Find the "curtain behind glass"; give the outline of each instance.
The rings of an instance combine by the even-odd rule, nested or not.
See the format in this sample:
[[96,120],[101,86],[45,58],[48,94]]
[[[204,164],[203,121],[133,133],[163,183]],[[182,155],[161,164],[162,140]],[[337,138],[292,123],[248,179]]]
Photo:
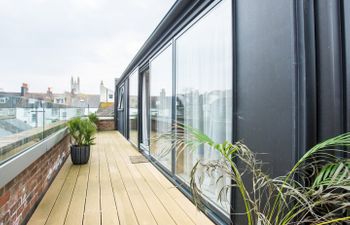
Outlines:
[[[217,142],[223,143],[226,140],[231,140],[232,121],[232,58],[231,54],[232,50],[231,43],[231,12],[230,1],[227,0],[220,3],[199,21],[181,36],[176,40],[176,66],[177,88],[177,120],[200,130]],[[188,183],[192,167],[199,159],[212,160],[219,159],[219,154],[208,148],[203,147],[197,151],[193,152],[186,151],[177,156],[176,174]],[[206,176],[203,183],[204,194],[210,199],[215,202],[223,185],[229,184],[230,180],[227,178],[216,184],[216,179],[222,175],[218,173],[210,177]],[[228,204],[219,206],[228,211]]]
[[[150,111],[151,117],[151,135],[152,137],[171,131],[172,125],[172,120],[171,116],[172,112],[172,46],[169,46],[155,58],[150,62],[150,83],[151,107]],[[168,169],[171,170],[171,151],[165,152],[162,146],[169,143],[160,143],[160,141],[156,142],[151,138],[151,154]]]

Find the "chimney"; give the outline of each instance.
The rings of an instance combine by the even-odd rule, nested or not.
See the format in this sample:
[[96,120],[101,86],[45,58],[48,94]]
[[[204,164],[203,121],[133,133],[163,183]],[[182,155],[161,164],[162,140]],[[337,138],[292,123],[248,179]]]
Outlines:
[[27,83],[23,83],[21,87],[21,95],[22,97],[26,95],[28,92],[28,84]]

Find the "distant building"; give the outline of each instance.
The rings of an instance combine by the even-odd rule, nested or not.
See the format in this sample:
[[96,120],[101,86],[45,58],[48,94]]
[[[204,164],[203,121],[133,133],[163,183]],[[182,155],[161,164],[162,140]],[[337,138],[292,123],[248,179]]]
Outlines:
[[100,86],[100,100],[101,104],[103,102],[114,102],[114,91],[105,87],[103,81],[101,81]]
[[[100,116],[114,116],[114,109],[113,105],[114,101],[114,94],[112,90],[104,86],[103,81],[100,84],[100,95],[86,94],[80,92],[80,77],[75,78],[71,77],[70,90],[63,93],[53,93],[51,86],[47,89],[46,93],[40,93],[30,92],[30,88],[27,83],[23,83],[20,89],[20,92],[6,92],[0,91],[0,117],[8,119],[17,119],[30,126],[35,127],[42,123],[40,113],[42,113],[45,102],[58,104],[62,106],[54,105],[51,107],[45,108],[45,114],[46,120],[51,121],[61,120],[65,118],[69,118],[73,115],[77,115],[76,110],[81,111],[81,115],[87,115],[91,113],[95,113],[99,110]],[[13,125],[6,125],[7,127],[11,127]]]
[[0,91],[0,137],[17,133],[37,127],[45,126],[56,122],[69,119],[78,116],[85,116],[91,113],[97,113],[101,117],[114,117],[114,96],[113,91],[104,86],[102,81],[100,85],[100,95],[86,94],[80,92],[80,77],[75,80],[72,76],[70,90],[63,93],[54,93],[50,86],[45,93],[37,93],[31,92],[28,84],[24,82],[21,86],[19,92],[8,92]]

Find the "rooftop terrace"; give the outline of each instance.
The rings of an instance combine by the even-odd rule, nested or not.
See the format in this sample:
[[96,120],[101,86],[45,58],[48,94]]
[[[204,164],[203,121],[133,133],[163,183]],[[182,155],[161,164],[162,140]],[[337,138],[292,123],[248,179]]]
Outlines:
[[131,163],[129,157],[140,155],[120,133],[112,132],[98,132],[96,140],[97,144],[93,147],[89,164],[80,166],[72,165],[71,160],[67,160],[50,187],[31,218],[28,224],[32,225],[49,224],[91,224],[95,225],[102,224],[153,224],[176,225],[213,224],[204,214],[197,210],[195,206],[170,182],[150,163],[143,163],[135,164]]

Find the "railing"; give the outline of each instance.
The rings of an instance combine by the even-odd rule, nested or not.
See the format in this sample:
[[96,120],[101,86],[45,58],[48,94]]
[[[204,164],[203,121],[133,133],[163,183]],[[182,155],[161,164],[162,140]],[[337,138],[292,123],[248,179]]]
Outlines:
[[41,100],[8,95],[4,94],[0,94],[0,165],[8,160],[24,151],[52,134],[65,127],[65,122],[73,117],[86,116],[89,112],[89,108],[75,107],[53,103]]

